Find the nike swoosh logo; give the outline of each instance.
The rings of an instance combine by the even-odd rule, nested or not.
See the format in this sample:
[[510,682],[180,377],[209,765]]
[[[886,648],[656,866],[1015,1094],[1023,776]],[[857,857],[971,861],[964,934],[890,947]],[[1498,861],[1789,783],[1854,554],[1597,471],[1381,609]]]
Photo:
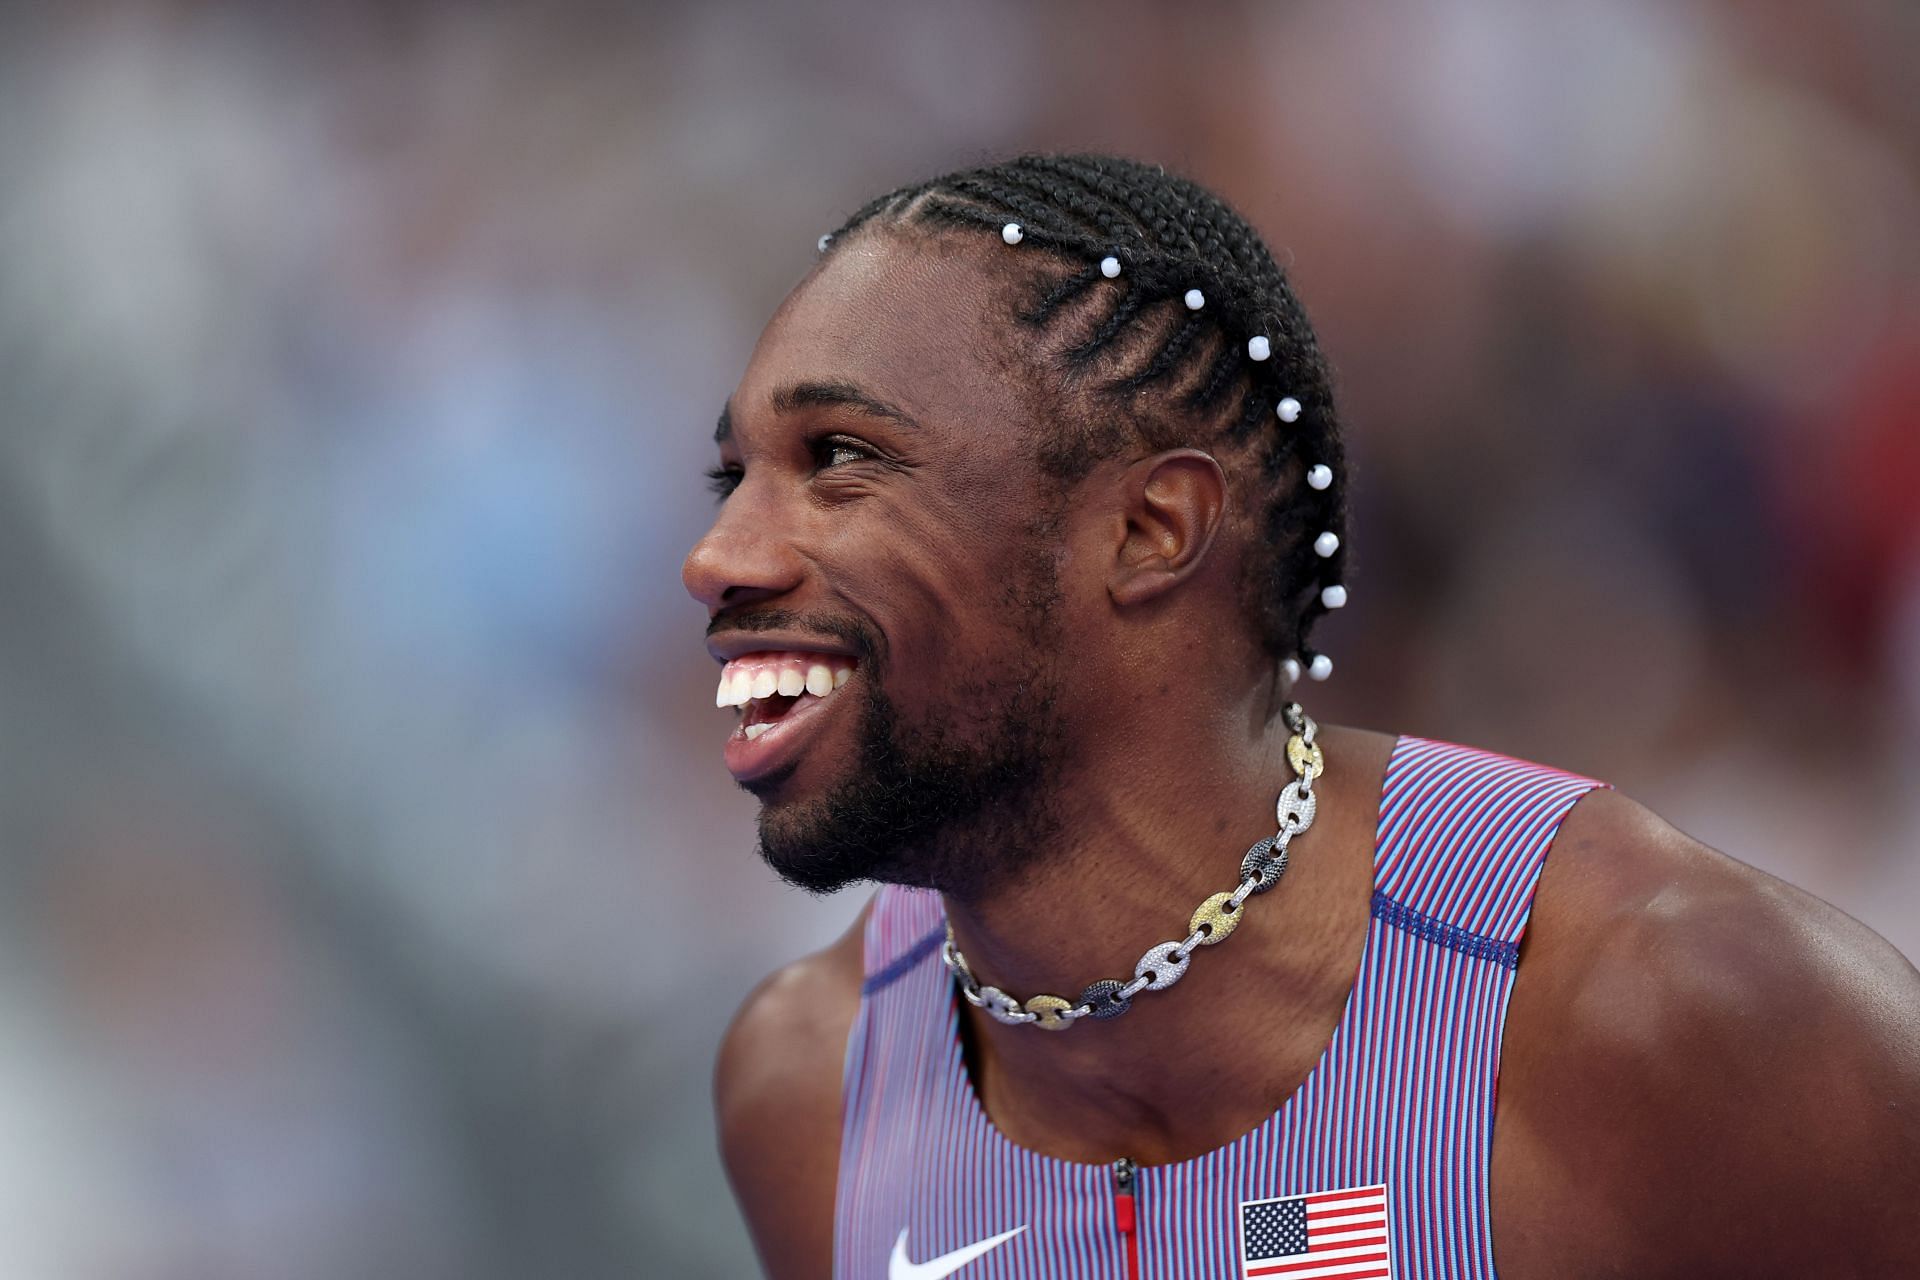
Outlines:
[[922,1263],[910,1262],[907,1252],[908,1229],[903,1229],[893,1249],[888,1268],[888,1280],[940,1280],[951,1275],[965,1265],[996,1248],[1026,1229],[1023,1225]]

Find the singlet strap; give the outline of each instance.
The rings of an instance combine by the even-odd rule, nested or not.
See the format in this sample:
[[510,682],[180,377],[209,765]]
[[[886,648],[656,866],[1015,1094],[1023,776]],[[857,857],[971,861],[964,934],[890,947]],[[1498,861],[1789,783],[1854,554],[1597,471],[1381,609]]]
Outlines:
[[1458,744],[1406,737],[1390,762],[1381,800],[1373,916],[1419,937],[1512,968],[1530,911],[1535,884],[1559,824],[1580,796],[1607,783],[1545,766]]
[[891,984],[935,953],[944,934],[944,911],[938,892],[884,884],[875,894],[864,931],[862,995],[868,995]]

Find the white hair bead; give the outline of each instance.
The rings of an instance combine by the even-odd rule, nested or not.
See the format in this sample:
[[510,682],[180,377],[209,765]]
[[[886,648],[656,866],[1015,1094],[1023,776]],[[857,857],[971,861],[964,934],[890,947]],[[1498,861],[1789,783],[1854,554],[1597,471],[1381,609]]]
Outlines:
[[1316,539],[1314,543],[1314,549],[1322,558],[1331,557],[1338,549],[1341,543],[1338,535],[1331,531],[1323,531]]
[[1201,310],[1205,303],[1205,296],[1197,287],[1187,290],[1184,296],[1184,303],[1188,309],[1196,311]]
[[1342,608],[1347,602],[1348,597],[1346,589],[1342,584],[1335,583],[1325,586],[1321,592],[1321,602],[1328,610]]
[[1257,335],[1248,340],[1248,355],[1254,362],[1261,362],[1267,360],[1271,354],[1271,346],[1268,338],[1263,335]]
[[1314,464],[1307,472],[1306,479],[1309,486],[1316,490],[1324,490],[1330,487],[1333,479],[1333,473],[1331,468],[1325,464]]
[[1326,654],[1316,654],[1312,659],[1307,672],[1313,680],[1323,681],[1331,676],[1333,668],[1332,660]]
[[1116,256],[1107,256],[1100,262],[1100,269],[1103,276],[1109,279],[1117,278],[1121,273],[1121,262]]
[[1299,418],[1302,406],[1297,399],[1290,396],[1280,400],[1276,407],[1277,416],[1284,422],[1291,423]]
[[1024,233],[1020,224],[1011,222],[1004,225],[1001,230],[1002,240],[1009,245],[1017,245],[1023,238]]
[[1301,677],[1303,668],[1297,658],[1289,657],[1283,660],[1282,669],[1290,682],[1297,682]]
[[820,252],[825,252],[829,245],[832,238],[831,233],[821,234],[817,242],[817,250]]

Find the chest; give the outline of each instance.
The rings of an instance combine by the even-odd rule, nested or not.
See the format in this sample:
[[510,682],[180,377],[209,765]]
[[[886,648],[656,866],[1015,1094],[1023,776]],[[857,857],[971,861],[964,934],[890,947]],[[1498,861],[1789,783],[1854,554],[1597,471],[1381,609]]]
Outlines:
[[1507,971],[1442,952],[1429,959],[1422,981],[1447,1000],[1429,1000],[1403,983],[1362,983],[1321,1058],[1279,1108],[1235,1141],[1193,1158],[1129,1169],[1044,1155],[996,1126],[975,1095],[951,1030],[894,1056],[878,1071],[872,1054],[858,1054],[842,1151],[835,1233],[839,1276],[877,1275],[905,1240],[903,1277],[926,1258],[946,1258],[995,1240],[969,1277],[1159,1277],[1261,1275],[1273,1280],[1342,1275],[1313,1267],[1371,1263],[1370,1276],[1492,1277],[1493,1239],[1487,1210],[1499,1024]]

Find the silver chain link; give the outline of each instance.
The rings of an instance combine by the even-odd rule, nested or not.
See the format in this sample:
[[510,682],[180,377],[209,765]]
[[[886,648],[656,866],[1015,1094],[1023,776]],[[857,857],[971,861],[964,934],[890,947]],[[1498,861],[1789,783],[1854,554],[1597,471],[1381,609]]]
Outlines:
[[[1117,987],[1090,986],[1070,1007],[1051,1015],[1056,1029],[1095,1015],[1095,999],[1101,1001],[1102,1018],[1124,1013],[1142,990],[1167,988],[1183,976],[1192,955],[1209,935],[1208,927],[1196,928],[1180,943],[1158,943],[1141,957],[1132,980]],[[1228,912],[1238,912],[1266,879],[1268,889],[1286,869],[1289,841],[1312,826],[1318,810],[1313,787],[1315,769],[1310,765],[1304,769],[1295,768],[1296,777],[1286,785],[1276,801],[1277,832],[1267,856],[1259,861],[1264,870],[1244,877],[1225,902]],[[999,988],[981,986],[955,943],[950,923],[939,953],[967,1002],[984,1009],[997,1020],[1012,1025],[1042,1021],[1039,1015]],[[1318,726],[1296,702],[1283,708],[1284,721],[1307,749],[1314,747]]]
[[1242,881],[1233,893],[1229,896],[1228,903],[1231,909],[1238,910],[1253,893],[1259,882],[1258,878],[1249,878]]

